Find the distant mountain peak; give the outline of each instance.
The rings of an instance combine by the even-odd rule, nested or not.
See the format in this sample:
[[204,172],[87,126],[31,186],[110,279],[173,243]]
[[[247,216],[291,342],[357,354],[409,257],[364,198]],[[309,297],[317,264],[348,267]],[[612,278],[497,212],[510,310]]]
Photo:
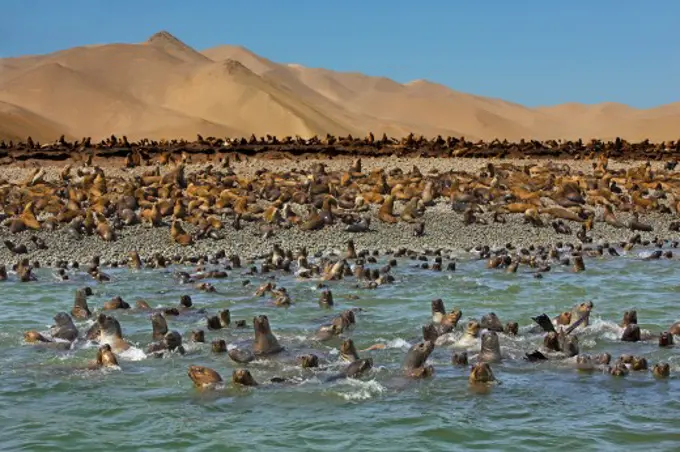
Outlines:
[[209,59],[198,52],[194,49],[183,42],[167,31],[163,30],[152,35],[146,42],[146,44],[159,48],[173,55],[185,60],[200,60],[209,61]]

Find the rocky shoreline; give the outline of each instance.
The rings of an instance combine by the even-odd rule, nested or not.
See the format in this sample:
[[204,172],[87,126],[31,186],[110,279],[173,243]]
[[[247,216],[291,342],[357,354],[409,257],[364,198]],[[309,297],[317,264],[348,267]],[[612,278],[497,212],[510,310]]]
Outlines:
[[[169,232],[171,220],[166,217],[164,226],[152,227],[142,224],[127,226],[116,232],[117,240],[105,243],[98,235],[83,235],[79,240],[67,233],[65,225],[54,231],[25,231],[11,235],[6,225],[0,226],[0,236],[18,245],[25,245],[28,252],[19,256],[4,246],[0,247],[0,263],[13,264],[21,257],[47,265],[61,260],[85,262],[95,255],[101,256],[103,262],[125,262],[130,252],[137,251],[144,260],[158,254],[168,259],[210,256],[223,252],[228,256],[236,254],[244,258],[260,256],[270,251],[275,243],[287,249],[305,247],[311,253],[345,249],[347,240],[353,239],[357,249],[382,250],[408,248],[416,251],[441,249],[462,256],[474,246],[502,247],[509,243],[516,247],[551,245],[558,242],[578,244],[582,242],[576,235],[580,229],[578,223],[566,222],[571,225],[572,234],[557,233],[547,220],[541,228],[526,223],[523,214],[504,214],[504,223],[496,223],[490,211],[476,215],[484,224],[464,224],[462,213],[453,210],[449,199],[439,197],[433,206],[427,208],[419,221],[425,224],[423,236],[414,236],[414,223],[402,222],[389,224],[378,221],[375,214],[380,206],[372,206],[369,216],[373,219],[369,232],[345,232],[346,225],[339,222],[315,231],[304,231],[294,226],[287,228],[276,226],[267,234],[263,233],[259,222],[242,222],[242,230],[233,229],[230,216],[222,216],[224,227],[218,231],[218,239],[206,237],[189,246],[181,246],[172,240]],[[489,163],[511,163],[526,165],[531,160],[441,159],[427,159],[387,157],[363,159],[363,169],[367,172],[375,168],[401,168],[408,172],[415,164],[424,175],[436,171],[476,172]],[[670,223],[677,220],[676,215],[648,211],[641,219],[654,228],[649,232],[634,232],[627,228],[616,228],[597,220],[588,235],[593,244],[609,243],[617,247],[639,233],[643,241],[657,239],[680,240],[680,234],[669,230]],[[254,159],[247,162],[234,163],[231,168],[237,174],[252,174],[265,168],[281,171],[310,168],[322,160],[329,170],[346,169],[352,160],[346,159],[290,161],[275,162]],[[16,183],[29,177],[35,169],[13,165],[0,167],[0,178]],[[119,167],[105,167],[107,176],[131,178],[149,169],[144,167],[131,169]],[[576,161],[554,161],[554,164],[569,164],[573,171],[592,171],[592,162]],[[43,166],[46,182],[57,178],[62,166]],[[642,162],[612,162],[610,168],[638,167]],[[38,237],[44,241],[48,249],[37,249],[30,237]],[[619,220],[626,225],[631,219],[630,212],[617,212]],[[187,174],[204,169],[206,164],[187,165]],[[298,213],[306,213],[307,206],[292,204]],[[404,202],[395,202],[395,212],[403,209]],[[600,218],[603,209],[598,206],[592,208]],[[192,225],[187,225],[187,232],[193,232]],[[660,167],[664,163],[658,162],[652,167]],[[163,172],[170,171],[170,167],[162,167]]]

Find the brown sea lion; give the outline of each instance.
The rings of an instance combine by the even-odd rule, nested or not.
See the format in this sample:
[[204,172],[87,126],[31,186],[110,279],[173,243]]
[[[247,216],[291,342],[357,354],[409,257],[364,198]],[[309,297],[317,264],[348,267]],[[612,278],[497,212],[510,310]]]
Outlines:
[[468,378],[469,383],[475,384],[478,383],[490,383],[496,381],[495,377],[489,364],[485,362],[479,362],[474,365],[471,368],[470,374]]
[[432,351],[434,350],[434,343],[430,341],[423,341],[414,345],[409,349],[402,365],[402,368],[406,376],[416,378],[420,378],[432,376],[434,374],[434,370],[433,366],[425,364]]
[[203,343],[205,342],[205,334],[203,330],[192,330],[190,334],[190,339],[192,342]]
[[440,323],[443,319],[446,314],[445,307],[442,299],[436,299],[431,301],[432,322],[436,323]]
[[623,320],[621,326],[622,328],[626,328],[629,325],[638,323],[637,315],[637,311],[636,310],[633,310],[629,311],[625,311],[623,316]]
[[483,315],[480,322],[480,327],[487,330],[497,332],[503,332],[503,326],[500,320],[496,314],[492,312]]
[[648,370],[648,363],[646,359],[646,358],[639,356],[634,356],[631,363],[631,368],[633,371],[637,371]]
[[640,327],[636,324],[629,324],[624,330],[621,337],[621,341],[628,342],[637,342],[641,340],[641,334]]
[[52,337],[72,342],[76,340],[78,336],[78,331],[71,317],[65,312],[59,312],[54,317],[55,324],[50,327],[50,334]]
[[254,355],[269,355],[278,353],[284,350],[283,348],[279,343],[276,337],[271,330],[268,318],[265,314],[259,316],[255,316],[253,320],[255,336],[255,340],[253,348]]
[[317,355],[313,354],[308,354],[306,355],[302,355],[297,357],[297,361],[303,369],[311,368],[315,368],[319,367],[319,359]]
[[160,340],[169,332],[167,322],[164,316],[160,312],[156,312],[151,315],[152,331],[152,338],[155,340]]
[[467,352],[454,352],[452,355],[451,361],[454,366],[467,366],[468,364],[468,356]]
[[122,331],[120,324],[116,318],[100,313],[96,322],[90,329],[87,334],[87,337],[96,341],[102,344],[109,344],[114,352],[119,353],[130,348],[130,344],[123,339]]
[[481,333],[481,346],[478,358],[479,361],[490,362],[498,362],[502,359],[501,355],[499,337],[495,331],[491,330],[488,330]]
[[373,361],[370,357],[366,359],[358,359],[353,361],[349,364],[340,372],[334,375],[330,376],[325,379],[325,382],[331,382],[339,379],[346,378],[358,378],[373,367]]
[[128,309],[130,309],[130,305],[126,302],[119,296],[117,296],[104,303],[103,308],[105,310]]
[[340,348],[340,355],[343,360],[351,362],[360,359],[355,346],[353,340],[348,338],[342,341]]
[[608,371],[610,375],[620,377],[626,376],[630,373],[626,365],[622,363],[618,363],[611,367],[610,366],[609,371]]
[[259,385],[255,380],[249,370],[240,368],[242,369],[237,369],[232,372],[232,383],[235,385],[247,386],[252,387]]
[[677,321],[670,326],[668,330],[669,333],[675,335],[680,335],[680,321]]
[[196,387],[212,387],[223,382],[222,377],[214,370],[207,367],[201,366],[193,365],[188,367],[188,375]]
[[180,334],[176,331],[168,331],[163,337],[161,341],[154,343],[150,344],[147,350],[147,354],[162,355],[166,351],[171,352],[176,351],[183,355],[186,352],[182,344],[182,338]]
[[519,326],[517,322],[508,322],[505,327],[503,332],[508,335],[515,336],[517,336],[519,331]]
[[660,363],[655,364],[652,369],[652,373],[654,377],[661,378],[666,378],[670,376],[670,368],[669,364],[664,362],[660,362]]
[[223,328],[227,328],[231,322],[230,312],[227,308],[218,312],[218,315],[209,317],[207,319],[207,328],[210,330],[218,330]]
[[325,307],[329,308],[333,306],[334,305],[332,293],[330,290],[327,289],[322,291],[320,295],[319,304],[321,307]]
[[74,303],[73,307],[71,311],[71,315],[75,318],[82,319],[88,318],[91,316],[91,312],[87,303],[87,291],[83,288],[76,290]]
[[100,346],[97,353],[96,363],[101,367],[118,367],[119,365],[116,357],[111,348],[110,344],[105,344]]
[[212,341],[211,345],[211,349],[213,353],[218,353],[216,354],[227,352],[227,345],[225,340],[223,339],[216,339]]
[[658,343],[660,347],[668,347],[674,345],[674,342],[673,335],[668,332],[662,332],[661,334],[660,332]]
[[467,322],[465,330],[464,335],[464,337],[465,337],[473,339],[478,337],[481,329],[479,322],[473,319]]
[[317,330],[316,335],[317,340],[324,341],[328,340],[343,333],[346,330],[356,323],[354,311],[350,310],[345,310],[337,316],[333,318],[332,322],[329,324],[324,324]]

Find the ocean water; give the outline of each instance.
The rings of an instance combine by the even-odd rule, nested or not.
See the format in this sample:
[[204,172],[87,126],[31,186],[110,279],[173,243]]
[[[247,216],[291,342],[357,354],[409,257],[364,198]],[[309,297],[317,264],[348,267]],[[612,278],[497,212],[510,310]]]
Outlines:
[[[485,261],[460,259],[455,272],[436,272],[414,268],[417,262],[403,258],[393,270],[396,283],[373,290],[358,288],[355,279],[329,282],[337,306],[330,310],[319,308],[317,282],[277,274],[277,284],[287,288],[295,304],[289,308],[275,307],[269,298],[252,295],[265,276],[244,276],[234,269],[227,279],[211,280],[218,292],[205,294],[172,278],[177,268],[150,270],[107,269],[112,282],[98,284],[82,273],[71,273],[70,281],[57,282],[49,269],[37,270],[38,282],[20,284],[12,280],[0,283],[0,449],[5,450],[398,450],[552,450],[559,447],[581,450],[680,450],[680,358],[677,348],[659,349],[656,335],[680,318],[680,267],[677,260],[642,261],[636,252],[619,258],[586,259],[587,271],[577,275],[558,267],[538,280],[522,268],[516,275],[485,269]],[[23,343],[22,332],[29,329],[46,331],[58,311],[70,312],[76,288],[90,285],[95,294],[87,300],[93,310],[117,294],[131,304],[142,297],[154,307],[176,305],[181,295],[190,294],[196,308],[231,310],[232,320],[246,319],[250,328],[207,331],[201,313],[168,318],[169,328],[183,333],[200,328],[206,329],[206,344],[185,344],[188,353],[160,358],[147,357],[143,351],[152,340],[149,313],[116,311],[125,336],[137,347],[118,356],[121,369],[82,370],[96,354],[96,345],[80,340],[67,353]],[[626,378],[614,378],[600,371],[586,373],[575,371],[572,361],[526,362],[521,357],[539,346],[543,336],[532,333],[532,317],[544,312],[552,316],[588,299],[595,303],[591,325],[579,333],[581,352],[644,355],[652,365],[661,360],[671,364],[671,379],[657,380],[648,372],[631,372]],[[265,313],[286,352],[279,357],[246,365],[262,386],[242,389],[228,384],[217,390],[196,390],[187,376],[188,365],[212,366],[228,381],[237,364],[210,351],[210,341],[220,337],[231,343],[252,338],[252,316]],[[503,362],[491,365],[500,383],[481,390],[467,384],[468,369],[450,365],[452,351],[468,350],[472,364],[480,342],[460,342],[463,324],[492,311],[504,322],[514,320],[520,323],[519,337],[501,336]],[[437,369],[434,377],[422,381],[402,378],[400,367],[408,347],[419,340],[422,326],[430,321],[430,300],[442,297],[448,310],[458,306],[464,314],[455,333],[433,351],[429,361]],[[353,338],[359,350],[380,342],[387,348],[359,353],[374,360],[375,368],[360,380],[323,381],[341,366],[337,359],[339,339],[321,343],[312,339],[317,328],[341,310],[360,306],[355,328],[344,335]],[[622,311],[637,308],[640,327],[653,337],[640,343],[619,342]],[[323,371],[301,370],[294,365],[295,355],[311,352],[321,356]],[[266,384],[274,375],[295,378],[296,384]],[[77,321],[82,334],[93,321]]]

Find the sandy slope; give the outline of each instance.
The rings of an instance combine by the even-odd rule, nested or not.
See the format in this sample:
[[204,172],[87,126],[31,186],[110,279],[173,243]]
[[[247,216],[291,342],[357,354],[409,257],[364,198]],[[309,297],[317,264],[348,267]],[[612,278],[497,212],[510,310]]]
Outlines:
[[369,132],[399,137],[412,132],[425,135],[464,135],[467,139],[573,138],[584,137],[670,140],[679,138],[680,102],[644,111],[613,103],[594,105],[568,104],[533,109],[501,100],[465,94],[423,79],[401,84],[387,78],[276,63],[239,46],[221,46],[198,52],[166,32],[158,32],[144,43],[83,46],[49,54],[0,60],[0,138],[16,139],[28,135],[44,140],[55,139],[62,133],[73,137],[90,136],[97,139],[113,134],[126,135],[132,139],[144,136],[155,138],[183,137],[193,139],[196,134],[222,136],[242,136],[272,134],[309,136],[330,133],[363,136]]

